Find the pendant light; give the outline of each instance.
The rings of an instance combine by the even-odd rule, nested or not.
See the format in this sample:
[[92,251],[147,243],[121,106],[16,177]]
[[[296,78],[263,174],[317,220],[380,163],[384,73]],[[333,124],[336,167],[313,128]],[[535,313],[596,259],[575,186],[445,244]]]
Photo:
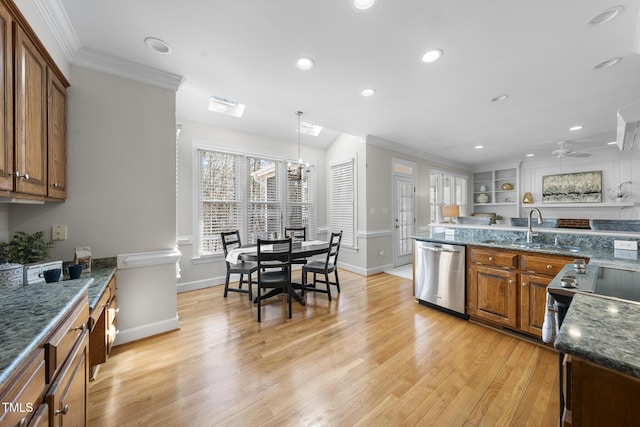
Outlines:
[[301,117],[304,112],[298,111],[296,112],[297,118],[297,131],[298,153],[298,161],[297,165],[292,164],[292,162],[288,162],[288,170],[287,170],[289,179],[299,181],[303,179],[303,173],[310,173],[309,164],[308,162],[304,167],[303,162],[301,156]]

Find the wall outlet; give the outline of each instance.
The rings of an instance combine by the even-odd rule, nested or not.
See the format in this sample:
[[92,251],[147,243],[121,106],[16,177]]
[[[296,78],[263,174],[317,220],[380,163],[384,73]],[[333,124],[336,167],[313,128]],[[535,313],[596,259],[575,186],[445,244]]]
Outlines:
[[637,251],[638,249],[638,242],[636,241],[630,241],[614,240],[614,249],[618,249],[629,250]]
[[67,238],[67,226],[65,225],[53,225],[52,227],[51,240],[55,241],[66,240]]

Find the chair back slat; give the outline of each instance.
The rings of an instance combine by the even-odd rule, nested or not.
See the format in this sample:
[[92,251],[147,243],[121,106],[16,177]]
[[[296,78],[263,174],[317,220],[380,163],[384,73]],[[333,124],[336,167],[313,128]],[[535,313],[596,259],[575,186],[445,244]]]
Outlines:
[[329,265],[332,264],[337,266],[337,260],[341,242],[342,235],[342,231],[335,233],[336,232],[331,233],[331,236],[329,244],[329,252],[328,250],[325,266],[327,269]]
[[221,232],[221,238],[223,249],[224,257],[226,258],[230,250],[235,249],[242,246],[239,229],[233,231],[225,232]]
[[[263,269],[285,268],[290,269],[292,257],[292,239],[288,239],[268,240],[258,239],[257,244],[257,253],[259,272]],[[267,250],[263,249],[265,245],[271,245],[273,249]]]
[[293,239],[294,242],[298,242],[305,241],[307,240],[306,231],[306,227],[285,227],[285,232],[284,233],[285,237],[289,237]]

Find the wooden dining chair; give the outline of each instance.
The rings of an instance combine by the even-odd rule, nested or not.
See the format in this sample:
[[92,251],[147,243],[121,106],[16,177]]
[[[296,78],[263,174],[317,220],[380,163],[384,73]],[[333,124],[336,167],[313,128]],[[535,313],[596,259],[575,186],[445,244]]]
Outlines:
[[[284,237],[291,238],[293,242],[302,242],[307,240],[306,231],[306,227],[294,227],[285,227],[284,232]],[[294,259],[291,264],[307,264],[307,259]]]
[[[252,287],[252,274],[257,271],[258,267],[257,263],[252,261],[240,261],[234,264],[226,261],[227,256],[229,251],[242,246],[239,230],[227,232],[221,232],[221,237],[226,265],[226,273],[224,295],[225,299],[229,291],[243,293],[248,293],[249,300],[253,300]],[[239,274],[240,276],[237,288],[229,288],[230,274]],[[247,289],[242,289],[243,283],[247,283]],[[245,281],[244,276],[248,276]]]
[[[257,266],[258,270],[257,321],[261,323],[261,311],[262,289],[279,290],[287,295],[288,307],[288,317],[292,318],[292,309],[291,292],[293,292],[291,282],[292,239],[267,240],[257,239]],[[272,249],[268,250],[263,249],[263,245],[272,245]]]
[[[327,293],[329,301],[331,301],[331,294],[330,285],[335,285],[339,293],[340,291],[337,263],[341,240],[342,235],[342,231],[336,233],[332,233],[329,245],[329,249],[325,260],[314,260],[302,266],[302,294],[307,290],[316,292]],[[308,273],[313,273],[313,284],[307,284],[307,277]],[[316,283],[324,283],[327,289],[319,289]],[[329,279],[329,273],[334,273],[335,281],[331,282]],[[318,279],[316,275],[320,274],[324,276],[324,280]]]

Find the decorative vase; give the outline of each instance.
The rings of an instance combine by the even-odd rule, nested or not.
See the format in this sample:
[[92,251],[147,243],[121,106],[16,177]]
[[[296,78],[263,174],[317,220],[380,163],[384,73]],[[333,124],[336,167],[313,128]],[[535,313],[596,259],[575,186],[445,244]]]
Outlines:
[[532,204],[533,202],[533,197],[531,193],[530,192],[526,192],[523,197],[522,202],[524,204]]
[[483,203],[481,204],[488,203],[489,199],[488,195],[483,193],[479,194],[476,199],[478,203]]
[[482,192],[487,191],[487,189],[486,184],[485,186],[484,184],[480,186],[480,191]]

